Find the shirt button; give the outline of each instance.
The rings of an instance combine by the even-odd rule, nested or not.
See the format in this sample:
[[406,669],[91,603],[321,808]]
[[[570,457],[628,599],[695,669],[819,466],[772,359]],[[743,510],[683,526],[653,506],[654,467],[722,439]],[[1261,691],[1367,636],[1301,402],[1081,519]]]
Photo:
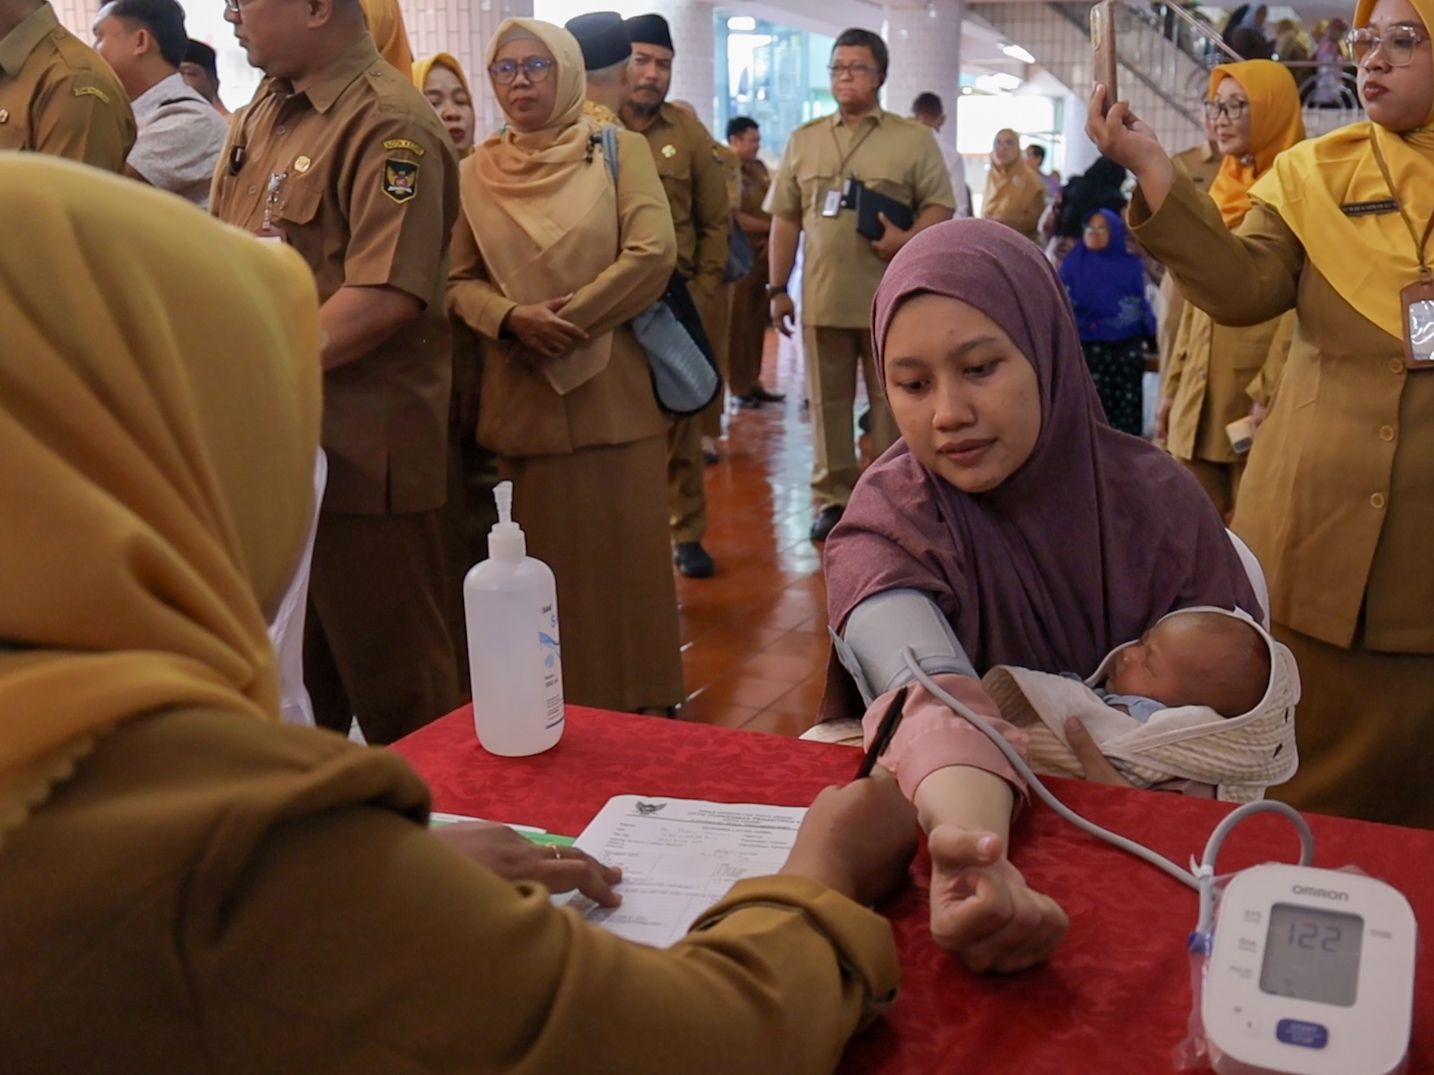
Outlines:
[[256,185],[250,185],[248,189],[248,193],[252,195],[257,193],[258,189]]
[[1405,367],[1403,361],[1396,359],[1392,359],[1389,364],[1389,369],[1395,373],[1402,373]]
[[1375,492],[1370,498],[1370,504],[1377,509],[1381,509],[1385,506],[1386,500],[1385,496],[1381,493]]
[[1379,433],[1381,440],[1388,442],[1394,441],[1395,435],[1395,431],[1391,426],[1385,425],[1380,428]]
[[275,130],[277,134],[282,135],[286,133],[286,126],[282,124],[276,126]]

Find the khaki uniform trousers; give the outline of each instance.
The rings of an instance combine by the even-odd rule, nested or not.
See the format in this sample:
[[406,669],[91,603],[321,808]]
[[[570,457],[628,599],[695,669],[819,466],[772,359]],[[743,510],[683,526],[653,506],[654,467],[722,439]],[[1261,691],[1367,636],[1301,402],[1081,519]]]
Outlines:
[[447,576],[439,510],[391,515],[354,515],[324,512],[320,515],[313,554],[305,639],[305,680],[319,725],[346,734],[355,715],[367,742],[387,745],[458,707],[459,697],[454,647],[448,629],[451,595],[445,593]]
[[1197,458],[1179,461],[1192,473],[1218,510],[1222,518],[1228,523],[1233,512],[1246,462],[1223,463]]
[[806,378],[814,442],[812,486],[818,508],[847,505],[859,474],[854,435],[854,413],[857,369],[861,369],[870,402],[870,432],[873,456],[880,456],[899,436],[875,364],[871,332],[867,329],[808,326],[804,328]]
[[729,389],[732,396],[749,396],[759,387],[769,307],[765,291],[767,276],[765,272],[755,271],[733,284],[733,290],[728,349]]
[[[668,481],[669,524],[673,543],[700,542],[706,533],[706,505],[702,443],[708,411],[675,420],[669,432]],[[693,291],[693,300],[719,362],[719,370],[725,361],[726,327],[726,285],[719,285],[710,298]],[[721,393],[715,402],[720,429]]]
[[[723,382],[723,389],[702,414],[702,435],[716,439],[722,435],[722,420],[728,395],[732,392],[730,361],[730,329],[733,299],[733,285],[725,283],[720,286],[714,305],[715,309],[711,322],[714,330],[709,334],[719,372]],[[708,315],[703,312],[704,328],[709,322]]]

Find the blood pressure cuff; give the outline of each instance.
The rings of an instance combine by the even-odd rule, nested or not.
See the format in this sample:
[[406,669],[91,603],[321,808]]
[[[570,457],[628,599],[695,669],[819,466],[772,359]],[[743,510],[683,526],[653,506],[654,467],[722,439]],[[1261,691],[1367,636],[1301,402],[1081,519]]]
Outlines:
[[956,674],[978,679],[976,671],[943,613],[927,594],[913,589],[894,589],[867,598],[850,613],[841,634],[831,633],[838,660],[856,683],[865,705],[869,707],[874,699],[915,679],[906,663],[903,650],[911,647],[921,668],[927,675]]

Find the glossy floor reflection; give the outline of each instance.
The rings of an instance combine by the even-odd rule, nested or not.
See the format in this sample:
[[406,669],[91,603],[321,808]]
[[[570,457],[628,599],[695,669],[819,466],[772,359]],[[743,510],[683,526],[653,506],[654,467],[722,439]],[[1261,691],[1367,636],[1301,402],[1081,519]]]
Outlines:
[[786,403],[730,413],[720,462],[706,469],[709,527],[705,545],[717,564],[716,577],[702,581],[677,577],[687,701],[681,712],[682,719],[795,736],[817,721],[829,650],[820,547],[807,538],[813,515],[809,483],[812,454],[810,421],[803,408],[803,375],[800,354],[768,332],[763,383],[787,395]]

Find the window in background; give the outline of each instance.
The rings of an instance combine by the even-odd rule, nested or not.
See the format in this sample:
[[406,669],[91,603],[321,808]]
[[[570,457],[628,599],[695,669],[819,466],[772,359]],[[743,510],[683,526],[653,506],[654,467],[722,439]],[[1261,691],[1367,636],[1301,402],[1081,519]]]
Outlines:
[[185,12],[186,30],[189,37],[209,45],[216,50],[221,99],[231,111],[249,103],[264,75],[261,71],[250,66],[245,53],[234,38],[233,28],[224,18],[225,4],[211,0],[179,0]]
[[980,215],[991,147],[997,131],[1010,127],[1020,135],[1023,147],[1033,141],[1048,147],[1047,168],[1060,158],[1063,140],[1057,99],[1048,96],[1000,94],[963,93],[957,98],[957,126],[958,150],[965,160],[967,179],[973,195],[973,214]]
[[743,15],[735,15],[719,9],[714,14],[716,94],[715,136],[723,139],[728,121],[738,115],[750,116],[761,126],[763,158],[773,165],[780,157],[791,132],[809,120],[836,111],[826,67],[835,38],[808,32]]

